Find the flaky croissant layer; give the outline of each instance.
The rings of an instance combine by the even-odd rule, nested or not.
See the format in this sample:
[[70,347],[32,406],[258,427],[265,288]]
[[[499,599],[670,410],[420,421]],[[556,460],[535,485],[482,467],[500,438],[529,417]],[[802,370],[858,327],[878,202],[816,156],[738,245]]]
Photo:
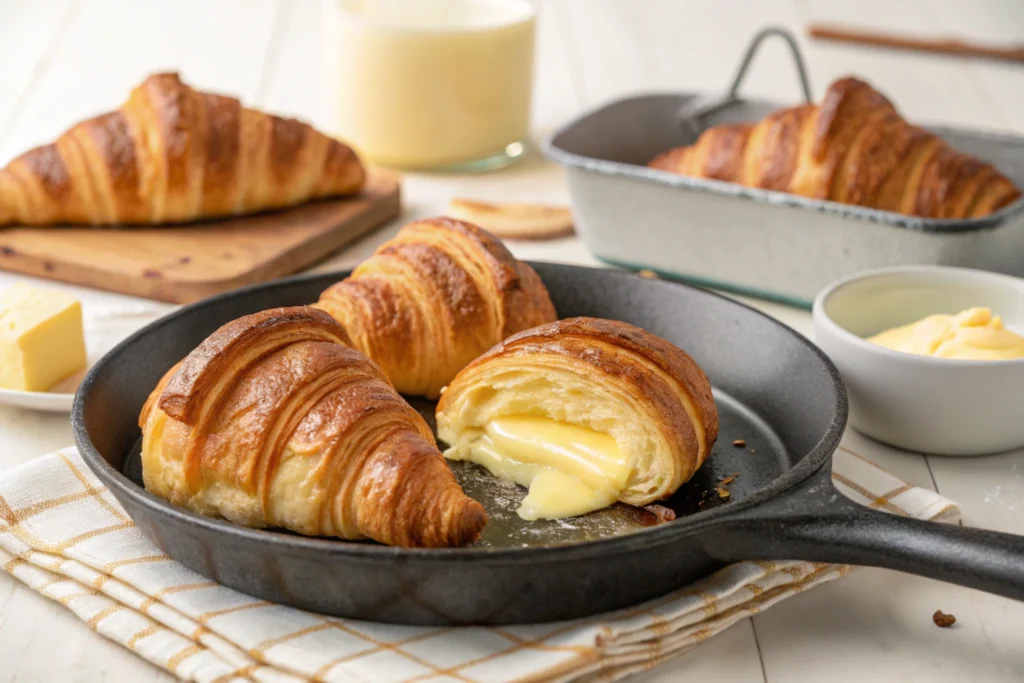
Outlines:
[[315,306],[329,312],[349,333],[355,346],[380,365],[400,393],[436,398],[442,389],[462,368],[494,345],[516,332],[557,319],[549,294],[534,269],[515,258],[496,237],[472,224],[448,218],[436,218],[408,224],[353,271],[351,276],[324,291]]
[[295,205],[311,199],[357,193],[365,181],[364,168],[351,148],[294,119],[280,117],[242,106],[238,99],[192,89],[173,73],[159,73],[147,78],[120,108],[74,125],[54,142],[25,152],[0,170],[0,223],[46,224],[59,223],[106,225],[170,223],[256,212]]
[[832,83],[820,105],[809,104],[776,111],[755,124],[724,124],[707,129],[693,145],[671,149],[652,160],[648,166],[684,175],[732,182],[752,187],[783,191],[808,197],[933,218],[960,219],[986,216],[1021,197],[1013,183],[991,165],[956,151],[937,136],[904,120],[884,96],[863,81],[847,77]]
[[626,323],[592,318],[572,318],[534,328],[511,337],[469,365],[449,385],[437,405],[438,437],[453,449],[445,454],[454,459],[470,459],[476,441],[498,418],[527,416],[583,428],[613,437],[618,449],[628,458],[629,476],[617,499],[638,506],[667,497],[692,476],[710,454],[718,432],[718,418],[710,384],[701,369],[687,354],[663,339]]
[[433,435],[421,416],[400,398],[376,365],[346,344],[348,336],[326,313],[307,307],[268,310],[225,325],[164,376],[139,416],[143,432],[143,474],[147,490],[196,512],[253,527],[280,527],[302,534],[352,539],[369,538],[389,545],[435,547],[467,545],[477,537],[487,520],[482,505],[464,495],[434,443]]

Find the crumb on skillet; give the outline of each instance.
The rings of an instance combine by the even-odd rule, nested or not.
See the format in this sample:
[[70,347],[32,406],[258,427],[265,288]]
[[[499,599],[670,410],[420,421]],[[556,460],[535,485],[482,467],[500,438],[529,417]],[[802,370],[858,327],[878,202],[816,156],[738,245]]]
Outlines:
[[637,270],[637,274],[644,278],[653,279],[658,279],[658,275],[653,271],[649,269],[642,269],[638,271]]
[[732,446],[739,448],[743,448],[747,445],[744,439],[737,439],[732,442]]
[[[696,505],[697,511],[706,510],[721,506],[732,502],[731,494],[727,489],[716,486],[716,487],[703,490]],[[724,492],[724,497],[720,492]]]

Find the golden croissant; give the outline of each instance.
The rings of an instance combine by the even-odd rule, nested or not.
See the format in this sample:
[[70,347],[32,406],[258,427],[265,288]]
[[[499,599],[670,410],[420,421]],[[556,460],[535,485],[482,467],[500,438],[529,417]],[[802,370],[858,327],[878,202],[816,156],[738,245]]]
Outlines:
[[445,457],[476,462],[496,475],[530,488],[518,512],[525,519],[570,517],[606,506],[616,501],[642,506],[671,495],[695,473],[711,452],[718,433],[718,416],[708,378],[689,355],[665,340],[624,322],[587,318],[572,318],[534,328],[509,338],[470,364],[449,385],[436,406],[438,437],[450,446]]
[[291,206],[311,199],[358,193],[365,180],[364,168],[351,148],[294,119],[280,117],[242,106],[236,98],[193,90],[174,73],[153,74],[133,90],[121,108],[76,124],[52,143],[27,151],[0,170],[0,223],[101,225],[170,223],[248,213]]
[[444,386],[474,358],[512,334],[556,319],[555,309],[540,278],[530,266],[515,259],[497,238],[475,225],[448,218],[437,218],[409,224],[354,270],[351,276],[324,291],[316,305],[336,317],[351,337],[354,345],[381,366],[395,387],[404,394],[437,397]]
[[444,460],[424,419],[395,392],[378,367],[362,354],[346,345],[348,336],[328,314],[310,307],[277,308],[241,318],[220,328],[164,376],[147,401],[139,418],[143,433],[142,461],[145,487],[153,493],[196,512],[252,527],[279,527],[302,534],[350,539],[370,538],[381,543],[407,547],[440,547],[465,545],[476,539],[488,519],[481,505],[464,494]]
[[934,134],[906,122],[886,98],[863,81],[847,77],[832,83],[820,105],[807,104],[774,112],[756,124],[724,124],[707,129],[694,144],[669,150],[650,161],[650,167],[699,178],[708,178],[899,213],[932,218],[957,219],[983,217],[1011,203],[1021,195],[1011,181],[991,165],[953,149]]

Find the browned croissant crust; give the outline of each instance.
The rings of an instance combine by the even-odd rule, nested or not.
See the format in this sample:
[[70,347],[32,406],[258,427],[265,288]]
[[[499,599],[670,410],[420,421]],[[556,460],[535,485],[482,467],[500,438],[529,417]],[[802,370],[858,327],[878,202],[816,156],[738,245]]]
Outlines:
[[362,354],[346,345],[349,337],[328,314],[310,307],[272,309],[235,320],[219,329],[161,379],[142,410],[144,483],[149,491],[196,512],[253,527],[281,527],[303,534],[357,539],[367,537],[385,544],[409,547],[461,546],[476,539],[487,520],[483,507],[463,493],[436,446],[432,433],[422,417],[395,392],[378,367]]
[[777,111],[755,124],[724,124],[707,129],[693,145],[669,150],[648,163],[650,167],[700,178],[709,178],[805,196],[929,218],[961,219],[985,216],[1016,200],[1021,195],[1011,181],[990,165],[953,149],[938,137],[905,121],[884,96],[864,82],[849,76],[832,83],[820,105],[803,105]]
[[718,435],[718,415],[708,378],[687,353],[665,340],[633,325],[618,321],[581,317],[562,320],[516,334],[471,363],[454,379],[440,399],[436,413],[439,438],[452,447],[445,455],[454,459],[471,459],[474,442],[492,419],[513,416],[541,417],[611,435],[629,463],[630,473],[617,499],[633,505],[644,505],[671,495],[681,484],[690,479],[707,458]]
[[400,393],[437,397],[442,389],[466,364],[513,333],[557,319],[549,294],[532,267],[515,259],[497,238],[475,225],[449,218],[435,218],[406,225],[395,238],[382,245],[371,258],[359,265],[349,277],[324,291],[316,305],[334,316],[351,336],[355,347],[378,363]]
[[136,224],[181,222],[291,206],[313,199],[359,192],[366,177],[361,162],[347,145],[328,137],[304,123],[242,106],[236,98],[193,90],[174,73],[153,74],[131,92],[129,99],[119,109],[76,124],[53,142],[23,153],[0,171],[0,224]]

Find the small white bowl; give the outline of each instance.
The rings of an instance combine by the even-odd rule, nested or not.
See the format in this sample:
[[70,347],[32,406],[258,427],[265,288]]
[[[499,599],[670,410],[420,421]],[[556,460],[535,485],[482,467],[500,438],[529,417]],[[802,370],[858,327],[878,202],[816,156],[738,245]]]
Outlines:
[[976,361],[935,358],[893,351],[871,343],[866,338],[889,328],[911,323],[932,314],[952,314],[974,306],[988,307],[1003,318],[1008,328],[1020,333],[1024,324],[1024,280],[978,270],[930,266],[907,266],[881,269],[860,273],[832,284],[817,296],[812,310],[815,341],[836,364],[845,382],[850,404],[849,424],[870,437],[908,450],[947,455],[972,455],[1000,452],[1024,446],[1024,359]]

